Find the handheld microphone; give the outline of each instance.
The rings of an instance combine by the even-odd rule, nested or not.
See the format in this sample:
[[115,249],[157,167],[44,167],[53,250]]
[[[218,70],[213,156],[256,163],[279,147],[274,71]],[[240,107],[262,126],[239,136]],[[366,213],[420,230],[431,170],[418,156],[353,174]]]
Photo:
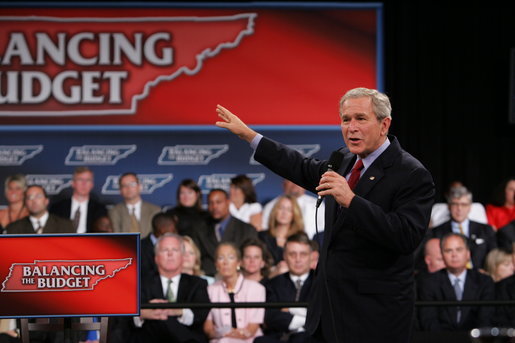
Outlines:
[[[329,159],[328,164],[327,171],[334,171],[338,170],[341,164],[343,158],[343,154],[336,152],[338,151],[333,151]],[[324,197],[319,195],[317,200],[316,207],[317,208],[319,207],[322,202],[323,198]]]

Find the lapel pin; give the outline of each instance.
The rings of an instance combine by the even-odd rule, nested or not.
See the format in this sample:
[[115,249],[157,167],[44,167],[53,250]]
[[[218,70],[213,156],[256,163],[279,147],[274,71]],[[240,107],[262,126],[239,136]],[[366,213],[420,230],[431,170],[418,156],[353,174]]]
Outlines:
[[375,176],[372,176],[368,179],[372,180],[375,180]]

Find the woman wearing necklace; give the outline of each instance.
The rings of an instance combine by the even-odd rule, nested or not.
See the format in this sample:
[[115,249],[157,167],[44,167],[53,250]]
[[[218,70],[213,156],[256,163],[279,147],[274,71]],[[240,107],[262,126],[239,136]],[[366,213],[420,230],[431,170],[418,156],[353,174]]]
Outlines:
[[[248,279],[244,279],[243,275],[239,272],[241,260],[239,249],[233,244],[229,242],[221,242],[217,248],[215,256],[216,260],[216,266],[220,280],[209,286],[208,287],[208,292],[211,302],[264,302],[266,298],[265,288],[257,282]],[[240,308],[236,309],[222,308],[212,308],[204,324],[204,330],[211,343],[249,343],[253,342],[254,338],[263,335],[260,326],[264,320],[264,308]]]
[[4,209],[0,210],[0,232],[2,232],[7,225],[30,214],[24,204],[24,193],[26,189],[26,180],[24,175],[20,174],[15,174],[7,177],[5,181],[5,196],[9,205]]

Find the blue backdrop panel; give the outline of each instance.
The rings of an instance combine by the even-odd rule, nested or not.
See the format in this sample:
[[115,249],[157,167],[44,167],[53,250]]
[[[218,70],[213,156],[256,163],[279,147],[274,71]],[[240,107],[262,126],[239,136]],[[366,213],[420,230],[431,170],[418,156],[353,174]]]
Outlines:
[[[18,127],[1,128],[0,155],[0,176],[3,181],[9,174],[20,173],[27,175],[29,183],[42,184],[51,196],[68,191],[73,171],[77,166],[88,166],[95,172],[94,193],[108,205],[121,201],[117,181],[120,174],[130,171],[139,174],[143,187],[143,198],[164,207],[175,205],[176,189],[182,179],[191,178],[198,182],[204,194],[213,188],[228,188],[230,178],[238,174],[246,174],[253,179],[260,202],[264,203],[282,192],[280,178],[252,159],[252,150],[247,143],[224,130],[214,127],[156,127],[108,127],[69,127],[50,126],[46,127]],[[255,127],[260,133],[289,145],[307,155],[325,159],[343,143],[338,125],[317,127]],[[2,197],[1,205],[6,205],[6,199]],[[2,195],[5,186],[2,181]]]

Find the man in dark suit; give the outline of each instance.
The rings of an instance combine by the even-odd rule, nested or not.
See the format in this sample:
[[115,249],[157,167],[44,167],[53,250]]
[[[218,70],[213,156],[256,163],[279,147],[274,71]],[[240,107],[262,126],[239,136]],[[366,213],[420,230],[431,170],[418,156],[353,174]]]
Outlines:
[[[314,274],[310,267],[312,262],[312,245],[308,237],[304,232],[290,236],[287,240],[284,247],[284,260],[288,267],[289,271],[273,278],[266,283],[267,293],[267,302],[307,302],[309,298]],[[265,314],[265,321],[264,336],[256,338],[253,343],[277,343],[281,342],[298,343],[309,342],[309,334],[305,332],[304,326],[306,319],[306,308],[291,308],[277,309],[267,308]]]
[[[460,234],[448,233],[441,240],[442,254],[446,268],[434,273],[423,275],[418,281],[418,296],[421,301],[472,300],[495,300],[494,282],[491,277],[481,273],[474,269],[467,269],[467,265],[471,255],[466,237]],[[491,325],[494,312],[493,308],[485,306],[441,307],[424,307],[419,308],[419,323],[423,331],[463,331],[479,327],[486,327]]]
[[72,193],[71,197],[63,199],[50,206],[49,212],[64,218],[71,219],[74,224],[77,233],[92,232],[92,228],[94,221],[100,217],[108,215],[105,205],[91,197],[90,194],[94,186],[94,173],[87,167],[79,167],[74,170],[72,182]]
[[[182,239],[178,234],[166,233],[157,240],[155,248],[155,261],[159,272],[143,277],[141,285],[141,303],[192,302],[209,303],[209,297],[207,291],[207,282],[199,277],[181,273],[185,247]],[[117,329],[116,341],[148,343],[193,343],[208,342],[203,332],[203,324],[209,312],[209,309],[142,309],[139,317],[130,318],[122,321],[125,325],[120,325]]]
[[448,204],[451,217],[451,220],[444,223],[430,230],[428,234],[432,237],[441,238],[446,234],[452,232],[462,234],[468,238],[468,243],[471,253],[471,263],[468,267],[473,267],[479,269],[484,268],[485,259],[489,251],[497,247],[496,232],[488,225],[479,223],[468,219],[472,203],[472,194],[466,187],[455,187],[450,190],[448,197]]
[[363,342],[367,341],[408,342],[410,338],[414,308],[413,271],[413,252],[423,239],[429,220],[431,207],[434,200],[434,185],[430,173],[413,157],[402,149],[396,137],[387,134],[391,121],[391,106],[387,96],[374,90],[359,88],[347,92],[340,101],[341,128],[346,147],[334,153],[335,159],[342,159],[340,167],[333,165],[332,170],[328,170],[328,162],[306,157],[284,145],[263,137],[248,127],[236,116],[221,106],[216,109],[222,121],[215,123],[220,127],[226,128],[251,144],[255,151],[254,158],[273,171],[310,191],[325,197],[325,233],[307,314],[306,329],[313,337],[313,341],[332,342]]
[[177,233],[176,226],[176,221],[174,215],[161,212],[152,217],[152,232],[146,237],[141,239],[141,266],[140,270],[142,275],[147,273],[152,274],[158,271],[155,262],[155,245],[159,237],[160,237],[166,233]]
[[36,185],[30,185],[25,192],[25,205],[29,212],[29,216],[18,220],[10,224],[6,228],[6,234],[30,234],[61,233],[74,233],[75,231],[71,221],[49,213],[47,209],[49,201],[47,194],[43,187]]
[[246,240],[250,238],[257,238],[257,230],[251,225],[231,216],[229,209],[230,201],[229,197],[226,191],[222,189],[212,189],[208,195],[208,211],[210,215],[210,220],[209,225],[196,231],[193,238],[201,252],[201,263],[202,269],[208,275],[213,276],[216,272],[214,261],[216,247],[221,242],[233,242],[239,247]]
[[[496,285],[496,300],[509,301],[515,301],[515,274],[494,284]],[[515,306],[498,306],[496,309],[496,321],[494,324],[501,327],[514,328],[515,326]],[[515,257],[514,262],[515,264]]]
[[497,233],[497,238],[498,246],[505,249],[509,250],[513,250],[514,249],[515,237],[515,221],[513,221],[507,225],[503,227],[498,229]]

